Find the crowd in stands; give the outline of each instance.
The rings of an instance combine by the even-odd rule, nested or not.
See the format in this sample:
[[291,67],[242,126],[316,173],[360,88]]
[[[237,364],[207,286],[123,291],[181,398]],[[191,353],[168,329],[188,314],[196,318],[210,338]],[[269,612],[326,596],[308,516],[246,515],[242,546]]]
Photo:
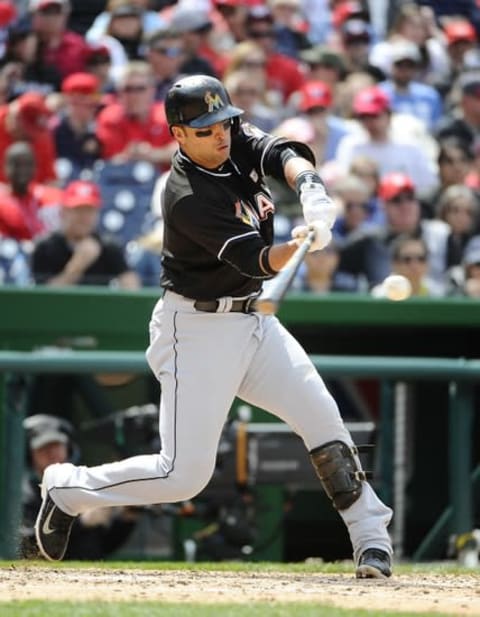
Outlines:
[[[415,296],[480,295],[480,2],[473,0],[129,0],[0,0],[0,284],[107,284],[129,288],[158,285],[161,268],[161,189],[176,147],[165,120],[164,101],[167,90],[181,76],[202,73],[218,77],[226,84],[234,104],[245,111],[243,119],[265,131],[308,143],[315,154],[318,170],[339,209],[332,243],[324,252],[307,257],[293,287],[319,295],[331,291],[370,292],[391,272],[409,277]],[[301,214],[295,193],[270,180],[277,209],[276,239],[286,240]]]

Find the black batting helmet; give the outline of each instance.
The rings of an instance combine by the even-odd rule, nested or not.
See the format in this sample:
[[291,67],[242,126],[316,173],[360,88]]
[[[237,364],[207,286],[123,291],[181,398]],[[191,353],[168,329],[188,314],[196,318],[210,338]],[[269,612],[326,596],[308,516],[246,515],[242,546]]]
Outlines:
[[223,84],[216,78],[205,75],[192,75],[181,79],[174,83],[167,94],[165,102],[166,115],[169,126],[176,125],[186,125],[193,128],[202,128],[230,118],[235,118],[242,114],[243,110],[232,105],[230,98]]

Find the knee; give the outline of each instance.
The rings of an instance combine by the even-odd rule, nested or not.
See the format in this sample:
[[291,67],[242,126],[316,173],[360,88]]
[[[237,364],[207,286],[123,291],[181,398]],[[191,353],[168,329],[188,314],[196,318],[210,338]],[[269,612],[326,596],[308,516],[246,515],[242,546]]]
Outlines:
[[158,491],[161,501],[165,501],[165,481],[168,485],[168,502],[184,501],[193,498],[205,488],[210,480],[214,470],[214,465],[208,465],[204,464],[192,465],[187,467],[180,465],[175,465],[169,475],[158,484]]

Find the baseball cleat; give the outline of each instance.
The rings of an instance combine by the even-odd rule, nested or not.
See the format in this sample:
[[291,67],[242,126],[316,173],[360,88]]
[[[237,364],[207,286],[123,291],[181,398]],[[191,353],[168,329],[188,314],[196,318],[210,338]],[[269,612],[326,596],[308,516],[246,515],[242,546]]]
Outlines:
[[54,561],[61,560],[64,556],[68,545],[71,529],[76,517],[64,513],[54,502],[47,489],[44,473],[41,489],[42,504],[37,517],[35,525],[35,533],[38,547],[41,553],[47,560]]
[[356,572],[356,578],[376,578],[381,579],[391,577],[391,560],[388,553],[379,549],[371,548],[364,551],[359,560]]

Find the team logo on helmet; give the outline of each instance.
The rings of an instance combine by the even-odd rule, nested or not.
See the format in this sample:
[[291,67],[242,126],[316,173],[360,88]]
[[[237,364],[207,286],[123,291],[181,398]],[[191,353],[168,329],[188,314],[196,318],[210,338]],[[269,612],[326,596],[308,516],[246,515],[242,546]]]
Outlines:
[[208,105],[208,113],[211,113],[219,109],[225,105],[218,93],[214,95],[209,91],[207,91],[204,98],[205,103]]

